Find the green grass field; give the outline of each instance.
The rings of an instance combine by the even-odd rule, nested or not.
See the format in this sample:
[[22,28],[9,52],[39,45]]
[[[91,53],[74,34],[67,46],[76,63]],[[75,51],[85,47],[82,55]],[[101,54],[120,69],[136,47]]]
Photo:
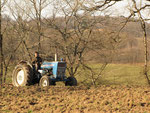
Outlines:
[[[97,79],[96,80],[96,84],[99,85],[131,85],[147,85],[147,81],[143,73],[143,66],[138,64],[130,65],[132,64],[108,64],[105,69],[102,73],[100,77]],[[92,79],[91,72],[89,70],[85,70],[81,68],[80,68],[77,74],[76,73],[76,77],[80,86],[80,84],[88,85],[92,85]],[[97,73],[99,72],[102,65],[103,64],[92,64],[89,66],[93,68],[95,73],[93,77],[95,78],[97,77]],[[9,83],[11,83],[11,76],[13,71],[13,67],[10,68],[8,73],[6,82]]]
[[[105,69],[102,73],[98,80],[97,79],[97,84],[110,85],[147,85],[147,81],[143,73],[143,66],[138,64],[130,65],[132,64],[108,64]],[[81,72],[81,75],[77,75],[77,78],[79,82],[81,82],[87,78],[89,77],[89,79],[88,79],[86,83],[87,83],[87,84],[92,82],[92,80],[90,78],[91,77],[89,73],[84,71],[85,72]],[[99,71],[101,66],[101,64],[95,64],[90,67],[94,68],[96,73]],[[94,75],[97,76],[96,74]]]
[[116,64],[113,64],[109,65],[106,69],[103,77],[103,81],[109,81],[109,83],[114,84],[125,84],[140,85],[146,85],[147,83],[147,82],[143,73],[143,66],[135,65],[126,65]]

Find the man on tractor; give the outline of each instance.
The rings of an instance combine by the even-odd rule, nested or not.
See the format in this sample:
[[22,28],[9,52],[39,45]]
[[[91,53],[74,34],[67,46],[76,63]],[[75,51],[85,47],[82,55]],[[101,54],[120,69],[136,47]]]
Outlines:
[[39,71],[37,70],[41,69],[42,59],[39,55],[38,51],[37,53],[36,51],[34,57],[35,55],[35,57],[32,63],[32,64],[35,69],[35,71]]
[[38,83],[41,77],[41,74],[37,71],[40,69],[41,69],[42,62],[42,58],[40,57],[38,52],[35,52],[34,57],[32,64],[33,68],[33,83]]

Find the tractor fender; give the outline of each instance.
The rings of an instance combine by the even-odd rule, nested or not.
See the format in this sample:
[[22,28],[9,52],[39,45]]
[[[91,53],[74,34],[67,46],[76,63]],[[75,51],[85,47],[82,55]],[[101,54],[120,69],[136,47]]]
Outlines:
[[18,65],[21,64],[25,64],[29,66],[31,67],[29,68],[32,68],[33,70],[33,68],[32,64],[28,61],[21,60],[18,64]]

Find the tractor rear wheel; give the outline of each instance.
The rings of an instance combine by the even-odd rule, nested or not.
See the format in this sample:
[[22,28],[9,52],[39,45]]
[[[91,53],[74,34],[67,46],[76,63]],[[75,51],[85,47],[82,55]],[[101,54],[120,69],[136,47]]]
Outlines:
[[45,87],[50,86],[52,81],[51,81],[50,77],[45,75],[46,76],[42,76],[40,80],[40,83],[39,83],[41,87]]
[[18,64],[15,68],[12,75],[12,83],[13,85],[19,87],[17,86],[22,86],[31,85],[32,84],[33,74],[32,76],[33,72],[32,74],[32,69],[29,65],[25,64]]
[[65,82],[65,86],[77,86],[77,81],[75,77],[68,77],[67,79],[69,80]]

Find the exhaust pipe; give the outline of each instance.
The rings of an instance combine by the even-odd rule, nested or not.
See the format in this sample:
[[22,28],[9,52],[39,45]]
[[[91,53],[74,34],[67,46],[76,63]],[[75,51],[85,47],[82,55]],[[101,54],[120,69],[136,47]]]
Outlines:
[[55,54],[55,63],[57,60],[57,54]]

